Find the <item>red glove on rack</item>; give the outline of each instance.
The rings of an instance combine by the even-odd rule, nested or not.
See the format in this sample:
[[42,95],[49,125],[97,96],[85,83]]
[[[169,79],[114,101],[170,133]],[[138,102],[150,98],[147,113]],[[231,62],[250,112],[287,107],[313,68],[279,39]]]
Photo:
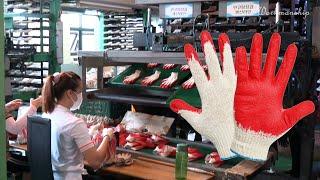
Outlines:
[[236,53],[237,87],[235,97],[235,116],[236,122],[235,135],[231,150],[241,156],[255,160],[266,160],[270,145],[289,130],[301,119],[314,111],[314,104],[310,101],[305,101],[291,108],[287,109],[283,109],[283,98],[288,81],[296,59],[297,51],[297,47],[293,44],[289,45],[286,51],[281,65],[276,75],[275,72],[281,42],[281,38],[278,33],[274,33],[271,38],[263,71],[261,69],[263,39],[261,34],[256,33],[253,38],[250,55],[250,66],[247,62],[246,48],[242,47],[237,48]]

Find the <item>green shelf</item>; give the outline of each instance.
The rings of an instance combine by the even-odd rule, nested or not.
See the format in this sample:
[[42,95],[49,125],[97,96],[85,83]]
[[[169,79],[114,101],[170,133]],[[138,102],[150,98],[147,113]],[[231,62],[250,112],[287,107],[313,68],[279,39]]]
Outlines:
[[117,119],[123,116],[126,112],[126,111],[130,109],[130,105],[126,104],[110,102],[106,101],[94,100],[84,100],[82,104],[80,109],[75,112],[81,114],[86,114],[102,116],[106,116],[113,119]]
[[181,87],[178,90],[173,93],[173,95],[168,98],[167,103],[168,104],[170,104],[171,101],[175,99],[181,99],[185,101],[191,105],[197,107],[201,108],[201,101],[197,88],[195,87],[191,89],[186,90]]
[[52,58],[50,54],[51,53],[47,53],[43,52],[44,53],[37,53],[33,56],[32,61],[33,62],[47,62]]
[[13,91],[13,99],[21,99],[21,100],[29,102],[30,98],[36,98],[38,93],[38,91],[36,90],[34,91]]

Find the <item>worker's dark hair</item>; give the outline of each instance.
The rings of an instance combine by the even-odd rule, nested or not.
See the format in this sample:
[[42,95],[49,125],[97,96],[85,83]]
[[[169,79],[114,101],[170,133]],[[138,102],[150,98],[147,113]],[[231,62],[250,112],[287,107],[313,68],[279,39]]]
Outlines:
[[60,100],[64,94],[67,90],[71,90],[76,91],[76,90],[79,86],[81,82],[81,78],[76,74],[74,72],[68,71],[70,72],[62,72],[54,75],[50,75],[48,76],[42,89],[43,103],[43,112],[48,113],[54,112],[53,111],[58,100]]

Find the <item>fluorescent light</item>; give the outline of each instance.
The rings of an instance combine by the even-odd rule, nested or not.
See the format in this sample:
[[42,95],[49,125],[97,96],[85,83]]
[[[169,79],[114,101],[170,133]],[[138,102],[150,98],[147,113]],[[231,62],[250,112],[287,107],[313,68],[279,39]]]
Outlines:
[[132,10],[132,8],[130,7],[118,5],[109,4],[105,3],[101,3],[86,1],[81,1],[79,2],[80,6],[87,6],[100,9],[100,8],[103,9],[107,9],[112,10],[110,9],[126,10]]

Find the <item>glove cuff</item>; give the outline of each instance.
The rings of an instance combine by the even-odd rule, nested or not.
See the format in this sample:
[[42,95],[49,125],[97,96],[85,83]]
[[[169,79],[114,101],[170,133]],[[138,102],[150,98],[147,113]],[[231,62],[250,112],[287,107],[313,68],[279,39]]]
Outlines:
[[219,155],[220,155],[221,160],[226,160],[231,159],[237,156],[237,155],[230,150],[231,144],[232,144],[233,134],[235,133],[226,133],[226,129],[229,129],[230,132],[232,128],[233,129],[235,128],[231,126],[226,126],[228,127],[218,127],[214,128],[215,136],[213,137],[208,136],[211,141],[212,139],[212,142],[217,150]]
[[271,145],[277,138],[276,136],[269,135],[262,132],[255,132],[251,130],[247,130],[242,128],[236,125],[235,130],[235,137],[231,146],[231,151],[244,158],[257,161],[263,161],[267,160],[268,152]]

